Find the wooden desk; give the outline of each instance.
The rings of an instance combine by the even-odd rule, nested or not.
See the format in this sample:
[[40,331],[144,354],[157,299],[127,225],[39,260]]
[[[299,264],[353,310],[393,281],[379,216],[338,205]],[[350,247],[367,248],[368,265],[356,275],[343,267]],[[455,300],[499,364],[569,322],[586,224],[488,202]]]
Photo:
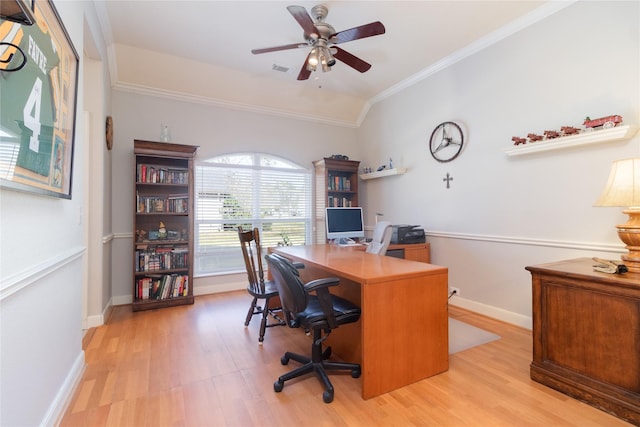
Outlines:
[[525,267],[532,273],[533,287],[533,360],[529,371],[532,379],[640,426],[640,275],[630,273],[619,275],[594,272],[592,266],[594,262],[588,258],[576,259],[535,266]]
[[362,398],[367,399],[393,390],[448,370],[448,308],[447,304],[448,268],[385,256],[374,255],[353,248],[330,245],[309,245],[269,248],[274,252],[305,264],[305,268],[300,270],[302,279],[306,281],[323,277],[340,277],[340,285],[331,289],[332,292],[360,305],[362,312],[360,322],[344,325],[332,332],[327,342],[343,360],[362,363]]

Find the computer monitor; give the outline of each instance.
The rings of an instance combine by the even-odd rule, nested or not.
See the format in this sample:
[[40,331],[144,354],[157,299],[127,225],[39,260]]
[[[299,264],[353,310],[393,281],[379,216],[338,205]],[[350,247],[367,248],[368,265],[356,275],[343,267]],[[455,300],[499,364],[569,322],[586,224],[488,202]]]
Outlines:
[[363,218],[363,211],[361,207],[327,207],[325,219],[327,239],[364,238],[365,234]]

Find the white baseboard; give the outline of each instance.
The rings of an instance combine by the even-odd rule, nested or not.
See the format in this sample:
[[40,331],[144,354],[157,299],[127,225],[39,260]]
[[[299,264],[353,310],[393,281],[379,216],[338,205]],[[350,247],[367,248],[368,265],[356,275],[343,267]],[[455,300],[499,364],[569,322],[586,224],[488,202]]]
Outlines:
[[532,318],[527,316],[512,312],[496,307],[460,297],[454,295],[449,301],[450,305],[462,308],[502,321],[531,330],[532,330]]
[[81,350],[75,361],[65,380],[51,404],[45,416],[40,425],[42,427],[57,426],[62,418],[66,410],[81,379],[85,369],[85,364],[84,351]]
[[194,287],[194,295],[196,296],[226,292],[246,289],[246,282],[239,283],[214,284]]
[[103,310],[102,314],[92,316],[88,316],[86,320],[86,329],[87,329],[104,325],[107,314],[113,303],[113,299],[110,299]]

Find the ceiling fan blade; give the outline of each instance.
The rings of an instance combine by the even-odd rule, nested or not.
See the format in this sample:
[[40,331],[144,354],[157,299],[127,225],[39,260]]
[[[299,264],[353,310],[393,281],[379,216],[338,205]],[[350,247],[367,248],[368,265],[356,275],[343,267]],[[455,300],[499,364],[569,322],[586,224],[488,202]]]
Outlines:
[[383,34],[386,32],[384,25],[381,22],[378,21],[338,32],[329,37],[329,42],[336,44],[342,43],[355,40],[378,35]]
[[362,73],[366,72],[371,68],[371,64],[368,63],[346,51],[338,47],[334,47],[330,48],[337,51],[333,55],[334,58],[341,61],[347,65],[353,68]]
[[307,69],[307,64],[309,60],[310,53],[309,53],[306,58],[300,71],[298,75],[297,80],[306,80],[310,77],[311,73],[311,71]]
[[315,35],[314,39],[318,38],[320,34],[319,30],[315,26],[313,20],[304,7],[292,5],[287,7],[287,9],[303,29],[305,34],[310,35],[316,34]]
[[308,47],[308,45],[307,44],[295,43],[296,44],[291,44],[272,47],[267,48],[253,49],[251,52],[254,54],[259,54],[277,51],[300,48],[301,47]]

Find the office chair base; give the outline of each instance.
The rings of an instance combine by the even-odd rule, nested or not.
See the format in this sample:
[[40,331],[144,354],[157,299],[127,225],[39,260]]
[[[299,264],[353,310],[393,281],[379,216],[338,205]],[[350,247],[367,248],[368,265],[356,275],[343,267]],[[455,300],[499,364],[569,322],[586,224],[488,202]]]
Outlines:
[[350,370],[352,378],[359,378],[361,374],[361,367],[359,364],[351,363],[330,361],[326,360],[332,352],[330,346],[322,353],[320,346],[314,346],[314,354],[318,360],[294,353],[288,352],[281,358],[281,365],[287,365],[291,359],[303,364],[301,366],[279,377],[274,384],[274,391],[281,392],[286,381],[313,372],[324,385],[323,400],[326,403],[332,403],[334,395],[334,389],[326,371],[337,370]]

